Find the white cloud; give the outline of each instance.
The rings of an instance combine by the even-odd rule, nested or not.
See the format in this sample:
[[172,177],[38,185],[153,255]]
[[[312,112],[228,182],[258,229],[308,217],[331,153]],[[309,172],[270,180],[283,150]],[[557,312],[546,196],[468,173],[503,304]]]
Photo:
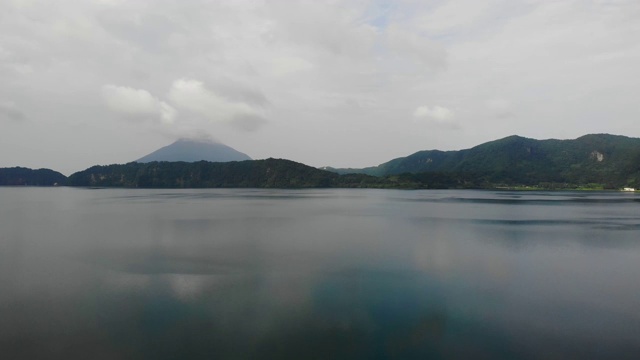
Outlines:
[[169,97],[173,104],[177,106],[191,111],[204,117],[211,122],[225,122],[244,130],[255,130],[265,121],[260,108],[241,101],[233,101],[221,96],[205,87],[203,82],[196,80],[183,78],[174,82],[169,93]]
[[439,106],[427,107],[429,106],[420,106],[415,109],[413,115],[414,119],[418,121],[422,120],[426,120],[430,123],[436,125],[449,128],[458,128],[459,124],[455,120],[455,115],[453,111],[445,107]]
[[419,119],[420,118],[430,118],[439,121],[448,121],[454,119],[454,113],[450,109],[440,106],[435,106],[430,108],[427,106],[419,106],[414,112],[414,117]]
[[162,122],[167,123],[173,123],[177,114],[177,111],[173,107],[166,103],[161,101],[160,103],[159,101],[160,111],[160,115]]
[[170,105],[153,96],[147,91],[143,89],[135,89],[130,87],[113,85],[109,84],[102,87],[102,96],[107,106],[113,111],[132,116],[158,116],[163,123],[173,123],[178,112]]

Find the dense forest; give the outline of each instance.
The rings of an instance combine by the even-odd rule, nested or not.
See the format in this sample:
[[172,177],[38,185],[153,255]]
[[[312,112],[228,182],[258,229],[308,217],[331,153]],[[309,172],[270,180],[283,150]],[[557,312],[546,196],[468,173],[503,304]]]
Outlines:
[[372,176],[360,174],[343,176],[288,160],[270,158],[265,160],[253,160],[218,163],[202,161],[190,163],[186,162],[171,162],[131,163],[119,165],[97,166],[72,174],[68,179],[67,185],[73,186],[164,188],[317,188],[340,187],[368,187],[381,183],[381,179]]
[[35,170],[21,167],[13,167],[11,168],[0,168],[0,186],[46,186],[65,185],[67,178],[63,174],[49,169],[39,169]]
[[351,173],[359,173],[380,176],[386,176],[410,173],[415,175],[417,180],[424,178],[424,174],[439,173],[462,179],[468,178],[465,174],[475,174],[474,182],[487,185],[522,186],[536,186],[545,188],[584,187],[618,188],[627,186],[640,188],[640,139],[604,134],[584,135],[576,140],[538,140],[514,136],[482,144],[470,149],[455,151],[442,151],[436,150],[420,151],[409,156],[395,159],[375,167],[360,169],[326,169],[340,174]]
[[443,189],[450,188],[486,188],[491,186],[484,177],[472,174],[431,173],[395,175],[380,177],[363,174],[347,174],[341,175],[284,159],[267,159],[235,162],[217,163],[202,161],[193,163],[183,162],[170,162],[132,163],[116,165],[97,166],[72,174],[66,183],[70,186],[150,188],[389,188],[412,189],[435,188]]
[[315,168],[288,160],[277,159],[219,163],[214,163],[202,161],[193,163],[175,162],[130,163],[121,165],[95,166],[70,176],[67,185],[74,186],[150,188],[378,188],[401,189],[494,189],[498,188],[567,189],[619,189],[630,185],[629,181],[613,181],[614,176],[608,177],[608,182],[596,182],[594,177],[584,181],[569,182],[556,177],[545,178],[538,177],[539,182],[535,183],[524,178],[519,178],[508,170],[500,173],[482,172],[437,172],[405,173],[378,177],[365,174],[339,174]]

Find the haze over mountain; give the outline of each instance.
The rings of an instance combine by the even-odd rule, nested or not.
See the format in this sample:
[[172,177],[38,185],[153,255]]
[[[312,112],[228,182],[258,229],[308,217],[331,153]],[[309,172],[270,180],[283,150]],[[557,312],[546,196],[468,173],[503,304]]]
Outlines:
[[179,139],[175,142],[167,146],[161,148],[135,161],[143,163],[158,161],[167,161],[172,162],[176,161],[193,162],[199,161],[222,162],[252,160],[249,156],[230,147],[221,143],[208,140]]

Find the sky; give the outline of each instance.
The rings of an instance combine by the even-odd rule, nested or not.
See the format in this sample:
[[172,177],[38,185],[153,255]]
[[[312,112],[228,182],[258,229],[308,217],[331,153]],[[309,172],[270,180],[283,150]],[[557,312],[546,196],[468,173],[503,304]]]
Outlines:
[[96,164],[128,163],[180,138],[214,139],[256,158],[286,158],[313,166],[366,167],[427,149],[458,150],[514,134],[537,139],[569,139],[596,132],[640,137],[640,0],[485,0],[418,1],[408,0],[282,1],[128,0],[1,0],[0,5],[0,167],[50,168],[68,175]]

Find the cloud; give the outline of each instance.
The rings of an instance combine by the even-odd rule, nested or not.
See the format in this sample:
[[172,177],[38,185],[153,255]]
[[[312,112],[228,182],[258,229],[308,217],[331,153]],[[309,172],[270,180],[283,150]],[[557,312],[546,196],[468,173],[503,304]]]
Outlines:
[[385,31],[386,39],[386,45],[391,50],[393,55],[405,62],[409,62],[421,67],[426,66],[431,69],[440,69],[445,67],[447,54],[443,46],[427,37],[413,31],[404,29],[396,26],[391,26]]
[[177,111],[172,107],[166,103],[161,101],[160,103],[159,101],[160,109],[160,114],[161,120],[165,123],[170,123],[174,122],[174,120],[177,114]]
[[147,91],[143,89],[136,89],[129,87],[110,85],[105,85],[102,89],[102,96],[108,107],[113,111],[132,116],[157,116],[164,123],[173,123],[178,112],[170,105],[153,96]]
[[6,49],[0,44],[0,67],[3,67],[17,74],[25,75],[33,73],[33,69],[31,65],[26,62],[24,58],[21,58],[12,52]]
[[[465,0],[414,1],[381,1],[377,0],[329,1],[245,0],[241,1],[125,0],[70,1],[29,0],[0,2],[0,99],[16,102],[0,109],[0,122],[16,129],[0,143],[0,166],[14,161],[75,170],[97,162],[111,162],[129,158],[144,144],[157,144],[158,138],[203,132],[259,156],[290,157],[312,165],[367,166],[429,147],[447,149],[463,148],[513,133],[535,138],[566,138],[599,131],[640,137],[637,103],[640,49],[640,2],[636,0],[595,1]],[[451,137],[434,131],[422,131],[390,121],[398,116],[413,120],[420,126],[440,129],[465,128]],[[75,156],[84,141],[99,144],[102,152]],[[121,122],[109,121],[115,114],[130,120],[124,132]],[[333,144],[327,151],[317,152],[320,140]],[[113,137],[124,139],[116,151],[110,146]],[[40,150],[44,147],[58,149],[45,157]],[[25,114],[30,127],[19,126]],[[384,140],[389,147],[375,146]],[[18,145],[27,151],[12,151]]]
[[514,114],[511,109],[511,104],[506,100],[502,98],[494,98],[487,101],[485,105],[496,117],[501,118],[506,118],[514,116]]
[[22,122],[27,119],[26,115],[12,102],[0,102],[0,119],[6,119],[17,122]]
[[418,119],[423,118],[430,118],[439,121],[448,121],[454,119],[454,113],[447,108],[439,106],[435,106],[431,108],[427,106],[419,106],[414,112],[414,117]]
[[253,106],[246,102],[230,100],[207,88],[202,81],[184,78],[176,80],[173,84],[169,93],[169,98],[174,105],[202,116],[212,122],[225,123],[229,123],[235,128],[247,131],[253,131],[257,129],[267,121],[263,117],[261,107]]
[[417,16],[414,21],[418,27],[431,33],[440,34],[445,34],[463,30],[464,29],[473,28],[480,21],[492,14],[496,8],[504,7],[509,4],[500,4],[500,1],[492,0],[476,1],[478,0],[449,0],[442,3],[432,11],[427,12]]
[[216,90],[215,91],[225,95],[225,97],[233,101],[239,101],[248,104],[253,107],[264,108],[270,105],[269,100],[263,92],[246,85],[227,81],[227,82],[218,80]]
[[[374,45],[377,34],[374,27],[362,21],[363,4],[354,2],[343,7],[337,7],[328,2],[316,1],[274,1],[266,8],[273,20],[273,36],[282,41],[291,43],[332,57],[356,59],[369,56]],[[304,62],[295,66],[305,65]]]
[[252,114],[240,114],[233,117],[232,126],[240,130],[249,131],[254,131],[258,129],[262,126],[267,123],[267,120],[262,117],[258,115]]
[[449,128],[459,128],[459,124],[455,120],[455,115],[453,111],[445,107],[439,106],[427,107],[429,106],[419,106],[414,110],[413,116],[415,120],[426,120],[430,123],[439,126]]

